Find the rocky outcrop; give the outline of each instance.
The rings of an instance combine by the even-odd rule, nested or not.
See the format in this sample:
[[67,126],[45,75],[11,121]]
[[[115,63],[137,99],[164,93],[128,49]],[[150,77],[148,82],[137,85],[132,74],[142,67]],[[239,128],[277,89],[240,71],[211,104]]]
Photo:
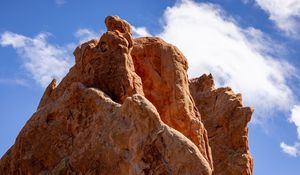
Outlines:
[[[57,85],[55,80],[51,82],[45,91],[36,111],[24,127],[18,136],[15,143],[0,160],[0,173],[5,174],[105,174],[154,175],[162,174],[185,175],[199,175],[224,174],[251,174],[252,160],[248,153],[247,132],[247,124],[250,119],[252,109],[246,114],[247,108],[242,108],[240,96],[235,95],[229,90],[224,91],[221,101],[213,99],[223,93],[205,81],[192,80],[189,85],[187,73],[188,66],[186,58],[176,47],[156,37],[146,37],[133,39],[130,24],[116,16],[110,16],[105,19],[107,30],[100,38],[89,41],[77,47],[74,52],[75,64],[63,80]],[[220,172],[220,168],[224,168],[224,172]]]
[[53,103],[48,104],[36,112],[31,118],[22,130],[17,139],[15,144],[6,154],[1,160],[1,172],[5,174],[109,174],[187,174],[210,174],[211,171],[207,162],[194,144],[177,131],[169,127],[162,122],[156,109],[145,97],[137,94],[127,98],[122,105],[115,102],[101,91],[94,88],[88,88],[81,83],[75,81],[65,90],[64,94]]
[[213,174],[218,175],[248,175],[252,174],[253,164],[252,158],[249,152],[248,141],[248,129],[247,125],[251,118],[253,111],[253,109],[249,107],[243,107],[241,94],[235,94],[230,87],[220,88],[215,88],[212,75],[205,75],[205,74],[198,78],[190,80],[190,91],[195,100],[196,105],[201,114],[202,120],[208,132],[209,143],[211,147],[212,151],[214,170]]
[[134,39],[135,43],[131,54],[134,61],[137,74],[141,77],[143,85],[143,89],[146,98],[152,102],[158,111],[163,122],[179,131],[191,140],[198,147],[200,151],[210,164],[212,167],[212,161],[210,148],[208,144],[208,140],[206,131],[201,121],[201,118],[199,113],[190,94],[187,73],[188,65],[186,59],[180,51],[174,46],[169,44],[158,38],[147,37],[145,38]]

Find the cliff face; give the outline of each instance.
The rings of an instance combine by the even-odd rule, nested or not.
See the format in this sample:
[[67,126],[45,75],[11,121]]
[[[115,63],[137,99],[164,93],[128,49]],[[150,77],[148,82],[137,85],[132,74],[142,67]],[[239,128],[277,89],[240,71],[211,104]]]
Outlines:
[[233,174],[246,175],[252,174],[253,165],[253,161],[249,152],[248,141],[248,129],[247,125],[251,118],[253,109],[248,107],[243,107],[241,94],[235,94],[229,87],[221,88],[215,88],[212,75],[205,75],[205,74],[198,78],[190,80],[190,91],[195,100],[196,105],[201,114],[202,120],[208,132],[209,143],[211,147],[212,151],[214,170],[213,174],[218,175],[229,175]]
[[63,80],[57,86],[55,80],[51,82],[45,91],[37,110],[26,124],[18,136],[15,143],[0,160],[0,173],[5,174],[122,174],[138,175],[143,174],[205,175],[216,174],[252,174],[252,160],[248,150],[247,133],[247,124],[251,118],[252,109],[242,107],[240,96],[234,94],[227,88],[217,89],[202,79],[188,81],[187,72],[188,65],[186,59],[176,47],[156,37],[132,38],[132,31],[128,23],[115,16],[108,16],[105,21],[107,32],[102,35],[99,40],[92,40],[77,47],[74,52],[75,58],[75,64]]

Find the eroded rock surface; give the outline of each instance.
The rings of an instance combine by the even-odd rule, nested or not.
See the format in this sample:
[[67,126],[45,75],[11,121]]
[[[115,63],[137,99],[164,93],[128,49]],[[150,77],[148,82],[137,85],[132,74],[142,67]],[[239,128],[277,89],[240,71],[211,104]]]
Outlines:
[[163,41],[162,39],[153,37],[146,37],[140,38],[134,40],[135,43],[131,54],[134,61],[137,74],[141,77],[143,85],[143,90],[145,94],[145,97],[151,101],[157,109],[163,122],[179,131],[196,144],[200,151],[211,165],[212,168],[212,159],[206,131],[201,121],[201,118],[199,113],[190,94],[187,73],[188,65],[186,59],[180,51],[174,46]]
[[[18,135],[15,143],[0,160],[0,173],[5,174],[66,174],[159,175],[163,174],[178,175],[244,174],[252,172],[252,160],[248,151],[247,134],[247,125],[253,110],[241,107],[241,98],[228,89],[220,90],[214,88],[207,78],[189,81],[187,75],[188,64],[186,59],[176,47],[156,37],[132,38],[132,29],[128,23],[116,16],[110,16],[105,19],[107,30],[99,39],[95,39],[82,44],[74,50],[75,64],[63,80],[57,85],[55,80],[51,82],[45,91],[36,111]],[[224,167],[224,172],[219,171]]]
[[65,91],[63,95],[54,102],[46,105],[35,113],[28,122],[19,135],[14,146],[6,154],[2,159],[0,169],[5,174],[70,174],[74,173],[95,174],[113,174],[117,175],[122,174],[192,174],[210,174],[211,171],[207,162],[194,144],[180,133],[164,124],[160,119],[159,115],[154,106],[144,97],[137,94],[126,99],[122,105],[114,102],[101,91],[93,88],[88,88],[80,83],[72,83]]
[[135,72],[134,65],[130,53],[132,49],[133,43],[131,36],[131,30],[128,23],[115,16],[110,16],[105,19],[108,31],[101,36],[99,40],[91,40],[77,47],[74,52],[75,58],[75,65],[73,66],[68,74],[59,85],[57,91],[50,97],[49,101],[55,101],[72,82],[80,82],[89,87],[93,87],[99,89],[111,97],[114,102],[123,103],[125,99],[137,93],[143,95],[143,91],[141,79]]
[[208,132],[209,144],[211,145],[214,167],[213,175],[252,175],[253,161],[249,152],[248,141],[248,129],[247,125],[251,118],[253,111],[253,109],[249,107],[243,107],[241,94],[235,94],[230,87],[220,88],[215,88],[215,87],[212,75],[205,75],[205,74],[200,77],[190,81],[190,91],[201,114],[202,120]]

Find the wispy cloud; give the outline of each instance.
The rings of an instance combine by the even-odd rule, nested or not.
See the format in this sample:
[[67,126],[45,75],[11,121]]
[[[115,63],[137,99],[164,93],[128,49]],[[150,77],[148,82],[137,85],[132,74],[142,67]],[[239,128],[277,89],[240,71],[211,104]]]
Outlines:
[[298,139],[300,140],[300,106],[298,105],[294,105],[294,106],[291,111],[291,115],[289,121],[295,124],[297,128]]
[[[32,78],[39,84],[43,87],[47,86],[50,81],[54,78],[60,81],[66,74],[73,63],[73,59],[72,52],[78,44],[88,41],[92,39],[98,38],[102,32],[98,33],[91,29],[84,28],[80,28],[73,34],[79,42],[74,42],[61,45],[50,44],[47,40],[47,38],[52,35],[49,33],[43,32],[34,37],[30,37],[8,31],[4,32],[0,35],[0,46],[4,47],[9,46],[13,47],[17,52],[19,56],[22,60],[23,66],[30,76]],[[24,85],[24,82],[19,81],[23,78],[13,79],[0,79],[0,83],[11,84]]]
[[75,36],[79,41],[81,43],[86,42],[92,39],[96,39],[100,37],[102,32],[100,32],[98,33],[91,29],[85,28],[81,28],[77,30],[74,35],[75,35]]
[[146,27],[139,27],[131,26],[133,31],[133,37],[139,37],[152,36],[149,31],[148,31]]
[[300,34],[300,1],[298,0],[256,0],[257,5],[262,9],[269,15],[269,19],[273,21],[279,29],[283,31],[289,36],[296,37],[298,38]]
[[296,143],[296,144],[292,146],[288,145],[283,142],[281,142],[280,147],[281,147],[283,152],[291,156],[296,157],[300,156],[300,150],[299,152],[300,144],[298,143]]
[[[74,36],[79,40],[79,44],[80,43],[86,42],[92,39],[97,39],[104,33],[103,31],[97,32],[96,33],[93,29],[83,28],[79,28],[74,34]],[[133,31],[133,37],[139,37],[148,36],[152,36],[149,31],[148,31],[146,27],[136,27],[132,25],[131,26],[131,27]]]
[[242,93],[245,104],[254,106],[255,110],[255,116],[254,121],[262,121],[271,116],[270,111],[280,110],[284,110],[288,111],[294,103],[294,101],[291,88],[287,84],[288,79],[295,70],[293,66],[282,60],[280,60],[268,53],[273,52],[277,52],[279,46],[262,32],[254,28],[242,28],[233,18],[229,16],[218,6],[208,3],[198,3],[188,0],[183,0],[178,2],[175,6],[169,8],[165,11],[163,31],[160,36],[169,42],[179,47],[189,61],[189,77],[197,77],[204,73],[211,73],[214,75],[217,85],[230,86],[236,91]]
[[295,142],[294,145],[288,145],[283,142],[280,145],[280,146],[282,149],[282,151],[292,156],[300,156],[300,106],[298,105],[294,105],[291,111],[291,115],[289,119],[289,121],[295,125],[297,129],[298,141]]
[[0,46],[10,46],[14,48],[22,59],[24,68],[29,72],[30,76],[41,85],[44,87],[47,86],[50,81],[54,78],[58,79],[58,82],[67,72],[71,65],[70,56],[66,48],[50,44],[46,40],[49,35],[48,33],[41,33],[36,36],[32,38],[22,35],[7,31],[1,34],[0,39]]

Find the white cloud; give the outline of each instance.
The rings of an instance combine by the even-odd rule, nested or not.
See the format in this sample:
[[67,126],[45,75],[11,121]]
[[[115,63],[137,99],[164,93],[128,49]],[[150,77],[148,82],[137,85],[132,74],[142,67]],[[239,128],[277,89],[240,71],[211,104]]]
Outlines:
[[74,35],[75,35],[76,38],[78,38],[80,43],[83,43],[88,41],[92,39],[96,39],[100,37],[102,33],[101,31],[98,35],[95,31],[94,31],[90,29],[85,28],[81,28],[77,30]]
[[281,142],[280,147],[281,147],[283,152],[291,156],[295,156],[294,157],[300,156],[300,154],[299,150],[300,146],[299,143],[296,143],[296,144],[292,146],[288,145],[283,142]]
[[267,35],[261,31],[252,27],[248,27],[250,28],[243,29],[241,30],[247,39],[250,44],[249,47],[263,54],[278,55],[279,55],[286,52],[286,48],[283,46],[279,44],[274,41]]
[[291,65],[284,61],[274,58],[268,53],[276,51],[279,47],[268,37],[262,32],[256,29],[252,28],[243,29],[229,16],[219,7],[215,5],[207,3],[198,3],[188,0],[183,0],[178,2],[175,6],[167,8],[164,14],[164,21],[163,32],[159,35],[169,42],[177,46],[184,54],[189,62],[189,74],[190,78],[199,76],[204,73],[212,73],[215,78],[217,85],[227,85],[231,87],[236,91],[242,93],[246,105],[254,106],[255,112],[255,121],[261,121],[271,116],[270,112],[276,109],[283,110],[289,110],[291,106],[294,102],[291,90],[287,84],[287,80],[295,70]]
[[41,33],[33,38],[10,32],[3,32],[0,37],[0,46],[11,46],[16,49],[18,54],[23,60],[23,65],[25,69],[29,72],[33,79],[43,86],[43,87],[47,86],[50,81],[55,77],[59,82],[63,76],[67,73],[69,68],[71,65],[70,57],[68,52],[66,48],[53,45],[49,44],[46,40],[49,35],[48,33]]
[[147,29],[148,28],[143,27],[139,27],[131,26],[131,27],[133,31],[133,37],[137,38],[138,37],[152,36]]
[[261,7],[262,9],[268,13],[270,20],[274,21],[278,28],[283,31],[288,35],[291,36],[298,37],[300,28],[300,1],[298,0],[256,0],[257,5]]
[[[102,31],[98,33],[91,29],[85,28],[79,28],[74,34],[74,35],[79,41],[79,43],[83,43],[88,41],[92,39],[96,39],[100,37],[103,33],[103,31]],[[152,36],[147,29],[148,28],[142,27],[136,27],[132,25],[131,26],[131,27],[133,31],[133,37],[135,37]]]
[[294,105],[294,106],[291,111],[291,115],[289,120],[291,120],[289,121],[295,124],[297,128],[298,138],[300,141],[300,106],[298,105]]
[[288,145],[283,142],[280,144],[280,148],[281,146],[283,152],[295,157],[298,156],[300,156],[300,141],[299,143],[300,137],[300,106],[298,105],[294,105],[291,111],[291,117],[290,115],[289,121],[294,124],[297,128],[298,140],[293,146]]

